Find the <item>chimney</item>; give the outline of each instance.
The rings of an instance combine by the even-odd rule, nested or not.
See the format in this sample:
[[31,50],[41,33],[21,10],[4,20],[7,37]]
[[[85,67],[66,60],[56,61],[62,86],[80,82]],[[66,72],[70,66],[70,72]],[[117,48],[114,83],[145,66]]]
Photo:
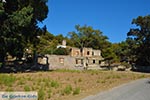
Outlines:
[[62,43],[63,46],[66,46],[66,40],[63,40]]

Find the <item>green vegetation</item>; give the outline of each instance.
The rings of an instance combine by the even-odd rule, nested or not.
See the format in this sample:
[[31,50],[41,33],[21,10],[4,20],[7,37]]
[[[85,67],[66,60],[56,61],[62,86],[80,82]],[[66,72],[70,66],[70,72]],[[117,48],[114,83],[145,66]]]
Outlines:
[[82,90],[78,87],[77,86],[74,90],[71,85],[68,85],[63,89],[61,94],[63,95],[67,95],[71,94],[76,95],[80,94],[80,90]]
[[24,91],[30,91],[31,90],[30,87],[31,86],[25,85],[24,87]]
[[59,83],[56,81],[51,81],[51,87],[58,88],[59,87]]
[[[75,26],[76,32],[69,32],[69,36],[68,37],[64,37],[61,35],[55,36],[50,33],[46,32],[48,33],[44,36],[44,34],[40,39],[41,41],[45,42],[43,46],[45,45],[45,47],[39,46],[40,47],[42,48],[41,50],[47,49],[45,53],[52,54],[64,55],[68,54],[68,50],[65,50],[61,48],[60,49],[60,50],[55,47],[59,44],[61,44],[62,40],[66,39],[68,47],[69,46],[72,46],[80,48],[82,52],[82,48],[86,47],[90,47],[94,49],[98,49],[102,50],[102,56],[107,59],[107,57],[110,61],[110,63],[123,62],[124,65],[126,61],[127,62],[130,62],[130,64],[135,63],[139,65],[145,65],[143,64],[149,65],[149,53],[148,54],[149,49],[149,41],[148,43],[149,37],[149,31],[145,31],[148,30],[149,30],[149,23],[150,18],[149,16],[141,17],[141,16],[136,19],[133,19],[133,24],[134,24],[141,28],[138,28],[132,29],[127,33],[128,35],[127,39],[124,41],[119,42],[121,43],[110,43],[108,40],[107,36],[104,36],[102,32],[100,30],[94,29],[90,26],[83,26],[77,25]],[[40,48],[38,48],[39,52],[44,53],[43,51],[40,51]],[[146,20],[143,24],[141,23],[145,20]],[[46,37],[46,36],[50,38],[48,40]],[[134,34],[134,33],[138,33],[139,34]],[[139,51],[142,51],[140,54]],[[130,66],[132,65],[128,65],[126,66]]]
[[10,88],[15,81],[16,81],[16,77],[11,74],[10,75],[0,74],[0,84],[5,84],[3,85],[10,86]]
[[59,55],[69,55],[69,49],[65,48],[59,48],[55,50],[54,53],[54,54]]
[[5,91],[12,92],[13,90],[13,88],[12,87],[8,87]]
[[135,19],[133,19],[132,24],[134,24],[138,27],[131,29],[130,30],[127,35],[128,35],[128,39],[127,37],[128,43],[129,43],[131,48],[130,47],[131,52],[130,53],[132,56],[132,60],[134,60],[137,65],[149,66],[150,64],[150,51],[149,53],[150,49],[150,15],[146,16],[140,16]]
[[127,34],[128,38],[124,41],[120,41],[120,43],[112,43],[108,41],[108,37],[104,35],[102,31],[99,29],[95,29],[94,30],[92,26],[83,25],[85,26],[75,25],[75,31],[68,32],[68,36],[64,37],[62,34],[56,35],[56,36],[51,33],[47,31],[46,27],[45,25],[42,29],[38,26],[39,22],[42,22],[47,17],[48,13],[48,6],[47,4],[48,0],[39,0],[35,1],[31,0],[25,1],[19,0],[15,2],[11,1],[13,0],[8,0],[7,3],[4,2],[0,2],[0,20],[1,18],[0,25],[0,69],[4,64],[5,66],[5,61],[8,55],[15,57],[19,60],[27,53],[26,49],[31,50],[34,59],[36,53],[35,51],[40,54],[49,54],[66,55],[70,54],[68,49],[60,48],[56,48],[57,45],[61,44],[62,40],[66,40],[68,46],[71,46],[80,48],[82,53],[83,48],[85,47],[89,47],[94,49],[98,49],[102,50],[102,56],[109,61],[110,65],[111,63],[130,62],[130,64],[136,63],[134,64],[144,66],[149,66],[150,64],[150,28],[150,15],[144,16],[140,16],[134,19],[133,18],[132,24],[136,25],[137,27],[130,29]]
[[51,98],[52,92],[52,90],[50,88],[48,91],[48,98]]
[[[76,25],[75,27],[77,32],[69,32],[71,42],[73,45],[74,46],[80,48],[82,52],[82,49],[85,47],[90,47],[94,49],[101,49],[99,50],[105,51],[104,49],[109,47],[110,46],[110,42],[108,42],[108,37],[103,35],[103,33],[99,30],[94,29],[90,26],[86,26],[86,25],[81,27],[80,25]],[[102,52],[104,53],[106,52]]]
[[102,84],[106,83],[106,80],[102,80],[101,82]]
[[37,0],[39,1],[28,0],[28,2],[25,0],[19,0],[15,2],[11,0],[6,0],[7,3],[3,2],[0,2],[0,20],[1,18],[0,25],[0,62],[4,62],[5,59],[7,55],[8,54],[19,59],[23,56],[24,53],[26,48],[28,48],[29,45],[33,47],[34,50],[39,40],[38,37],[46,32],[46,26],[45,26],[42,28],[38,27],[38,23],[43,21],[47,16],[48,12],[47,0]]
[[82,79],[80,78],[79,77],[78,82],[82,82]]
[[73,90],[73,95],[77,95],[80,94],[80,88],[78,87]]
[[[67,37],[65,37],[61,34],[55,36],[51,33],[47,31],[46,26],[41,28],[37,25],[41,22],[47,17],[48,11],[47,0],[18,0],[14,2],[13,0],[7,0],[8,3],[0,2],[0,20],[1,18],[0,25],[0,70],[5,66],[8,54],[9,56],[16,57],[19,61],[24,55],[25,57],[27,53],[26,49],[30,49],[33,56],[34,54],[33,59],[36,55],[36,51],[40,54],[46,54],[69,55],[69,49],[60,48],[56,49],[57,45],[61,44],[62,40],[66,40],[68,46],[78,47],[82,51],[84,47],[89,47],[94,49],[98,49],[102,50],[102,56],[110,61],[110,63],[118,63],[123,62],[120,64],[127,66],[132,66],[129,64],[135,63],[135,65],[148,66],[150,65],[150,15],[146,16],[140,16],[132,20],[132,24],[136,25],[137,27],[130,29],[127,34],[128,36],[126,40],[119,43],[112,43],[108,41],[108,37],[104,35],[99,29],[95,29],[91,26],[83,25],[85,26],[75,25],[75,31],[69,32]],[[98,71],[88,71],[70,70],[66,70],[62,69],[64,70],[59,70],[55,71],[56,75],[52,77],[48,75],[51,73],[48,71],[45,77],[43,72],[38,74],[34,73],[35,77],[29,74],[25,75],[20,74],[0,74],[0,86],[1,90],[6,91],[12,91],[16,90],[29,91],[33,90],[38,91],[39,100],[44,100],[46,97],[51,98],[56,98],[61,91],[63,95],[76,95],[81,93],[81,89],[90,88],[96,84],[101,85],[100,90],[103,84],[107,86],[112,85],[115,80],[121,81],[132,80],[140,78],[145,78],[147,75],[138,75],[127,73],[118,73]],[[68,74],[66,79],[63,76],[64,74]],[[85,79],[90,77],[91,80]],[[82,76],[76,77],[79,75],[84,75]],[[99,86],[95,86],[96,89]],[[33,62],[31,60],[30,64]],[[70,83],[70,85],[65,85]],[[82,86],[79,88],[80,84]],[[94,84],[92,83],[97,82]]]
[[72,90],[72,86],[71,85],[67,85],[62,92],[62,95],[66,95],[65,94],[67,95],[71,94]]
[[44,88],[40,88],[38,92],[38,100],[45,100],[45,93],[43,89]]

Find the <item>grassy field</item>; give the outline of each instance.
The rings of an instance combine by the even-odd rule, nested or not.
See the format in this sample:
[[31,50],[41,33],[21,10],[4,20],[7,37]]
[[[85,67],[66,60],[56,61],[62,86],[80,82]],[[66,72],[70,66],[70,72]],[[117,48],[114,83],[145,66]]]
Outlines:
[[134,80],[142,78],[150,77],[150,75],[148,74],[141,73],[125,72],[104,71],[85,71],[67,70],[58,70],[54,71],[44,72],[24,73],[19,73],[15,74],[11,73],[12,74],[0,74],[0,90],[3,91],[36,91],[38,92],[39,100],[80,100],[85,97],[92,94],[98,93],[98,92],[106,90],[124,83]]

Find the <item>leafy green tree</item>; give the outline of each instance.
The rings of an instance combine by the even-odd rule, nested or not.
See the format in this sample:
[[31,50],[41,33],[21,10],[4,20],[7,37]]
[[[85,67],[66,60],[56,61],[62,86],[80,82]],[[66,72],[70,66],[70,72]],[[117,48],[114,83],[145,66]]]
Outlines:
[[[53,41],[55,37],[55,36],[47,31],[46,33],[40,36],[38,45],[37,46],[37,53],[42,54],[51,54],[52,53],[51,50],[52,48],[56,48],[57,41],[55,42]],[[55,45],[55,43],[56,43],[56,44]],[[53,46],[53,44],[54,44],[54,45]]]
[[52,34],[48,32],[45,33],[45,34],[41,36],[39,40],[40,40],[38,46],[37,45],[38,53],[43,54],[54,54],[57,52],[54,52],[59,50],[56,49],[57,45],[63,44],[62,43],[63,40],[67,40],[68,42],[66,43],[71,43],[69,42],[70,40],[66,37],[65,37],[61,34],[55,36]]
[[72,42],[73,45],[77,47],[81,48],[81,52],[83,48],[86,47],[90,47],[94,49],[100,49],[104,51],[105,51],[104,49],[108,47],[110,44],[108,41],[108,37],[103,35],[103,34],[100,30],[96,30],[94,29],[90,26],[86,26],[86,25],[81,27],[82,26],[78,25],[75,26],[76,30],[77,31],[69,32],[69,36],[71,37],[69,37]]
[[116,49],[115,47],[114,52],[119,59],[119,61],[124,62],[128,62],[130,57],[130,46],[127,40],[126,41],[122,41],[122,42],[116,44]]
[[150,64],[150,51],[149,53],[150,49],[150,15],[146,16],[139,16],[138,18],[134,19],[133,18],[132,24],[134,24],[138,27],[136,28],[130,29],[130,30],[127,34],[130,39],[130,43],[132,43],[132,55],[136,57],[133,58],[136,58],[136,64],[139,65],[144,65],[149,66]]
[[[118,50],[119,47],[119,44],[118,43],[114,43],[114,44],[112,43],[110,46],[104,49],[103,52],[106,52],[103,54],[104,57],[105,57],[105,59],[110,59],[111,60],[111,62],[119,62],[119,56],[116,53],[117,50]],[[105,54],[105,55],[104,54]],[[110,58],[111,58],[111,59]]]
[[55,40],[57,40],[59,44],[62,44],[62,41],[66,38],[61,34],[55,36]]
[[54,52],[54,54],[59,55],[68,55],[69,53],[69,49],[65,48],[57,48]]
[[20,58],[21,58],[28,43],[34,44],[33,45],[34,49],[39,40],[38,37],[39,36],[47,31],[45,26],[42,28],[38,27],[38,23],[43,21],[47,16],[48,10],[48,6],[46,5],[47,1],[48,0],[15,0],[17,1],[11,0],[4,0],[7,2],[2,2],[2,0],[0,0],[0,23],[0,62],[4,62],[5,56],[6,58],[7,53],[15,57]]

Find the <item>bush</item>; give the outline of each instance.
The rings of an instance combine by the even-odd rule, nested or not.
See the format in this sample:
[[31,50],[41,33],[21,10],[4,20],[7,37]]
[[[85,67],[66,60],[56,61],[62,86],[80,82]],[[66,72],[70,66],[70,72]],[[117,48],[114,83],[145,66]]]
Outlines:
[[30,87],[27,85],[25,85],[24,88],[25,91],[30,91]]
[[56,81],[52,81],[51,83],[51,87],[59,88],[57,87],[59,87],[59,83]]
[[72,86],[71,85],[67,85],[64,90],[63,89],[62,95],[66,95],[64,94],[68,95],[71,94],[72,90]]
[[79,77],[78,82],[82,82],[82,79],[80,78]]
[[74,92],[73,90],[73,95],[76,95],[80,93],[80,88],[75,88]]

